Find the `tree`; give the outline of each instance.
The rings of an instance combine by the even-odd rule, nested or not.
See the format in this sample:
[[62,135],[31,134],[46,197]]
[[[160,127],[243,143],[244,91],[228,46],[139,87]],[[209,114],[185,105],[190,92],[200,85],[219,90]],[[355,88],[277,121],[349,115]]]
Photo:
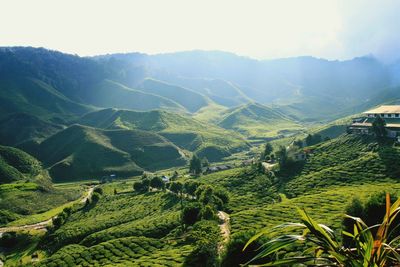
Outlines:
[[264,150],[262,154],[262,159],[266,159],[266,157],[271,156],[269,155],[273,152],[273,148],[271,144],[270,143],[266,143]]
[[212,207],[214,206],[209,205],[205,205],[201,210],[201,211],[200,215],[202,219],[207,220],[212,220],[216,218],[216,210]]
[[[239,232],[232,235],[227,246],[225,255],[221,263],[221,267],[237,267],[241,266],[252,259],[257,255],[257,251],[262,247],[263,243],[266,243],[266,240],[262,239],[258,239],[252,243],[243,251],[243,250],[248,240],[256,233],[247,231],[248,232]],[[261,262],[254,261],[254,265],[261,264]]]
[[185,207],[182,211],[182,223],[186,225],[192,225],[198,221],[201,209],[201,207],[199,203],[191,203],[191,204]]
[[201,174],[201,170],[202,166],[201,160],[194,154],[191,159],[190,161],[189,168],[189,172],[194,174],[196,175]]
[[100,200],[101,196],[98,192],[93,192],[92,196],[91,197],[91,201],[92,203],[96,203]]
[[192,181],[190,180],[186,182],[185,181],[184,188],[185,192],[190,195],[194,196],[197,189],[200,184],[200,183],[196,181]]
[[279,162],[281,168],[284,168],[286,165],[288,158],[287,151],[285,147],[284,146],[280,146],[279,150],[277,151],[276,156],[278,158]]
[[201,161],[202,165],[202,167],[209,167],[210,165],[208,159],[205,157],[203,157]]
[[165,189],[165,184],[161,177],[156,176],[154,177],[150,180],[150,186],[153,188],[161,189]]
[[150,180],[146,178],[147,179],[142,180],[141,182],[139,181],[140,182],[135,182],[133,185],[133,189],[137,192],[147,192],[149,191],[150,181]]
[[174,182],[170,183],[170,185],[169,190],[174,193],[177,194],[181,194],[183,189],[183,184],[180,182]]
[[103,189],[100,187],[95,187],[93,191],[94,192],[96,192],[100,194],[101,196],[103,193]]
[[386,124],[385,120],[384,120],[379,116],[377,117],[376,117],[372,124],[372,130],[378,139],[382,139],[382,138],[386,137],[387,133],[386,128],[385,129]]

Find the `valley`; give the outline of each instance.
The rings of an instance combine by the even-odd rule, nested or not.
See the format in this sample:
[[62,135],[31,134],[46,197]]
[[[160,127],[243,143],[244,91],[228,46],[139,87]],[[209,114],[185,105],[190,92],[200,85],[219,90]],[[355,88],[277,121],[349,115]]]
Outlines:
[[[359,134],[348,130],[354,118],[365,116],[365,111],[380,106],[398,107],[400,100],[398,62],[388,65],[368,56],[344,61],[332,61],[308,57],[301,57],[273,60],[255,60],[220,51],[196,51],[151,55],[132,53],[81,57],[41,48],[21,47],[1,47],[0,52],[0,260],[7,266],[239,266],[253,259],[262,243],[275,237],[270,231],[282,223],[296,222],[296,209],[304,209],[319,222],[329,225],[335,233],[342,233],[344,213],[355,197],[364,203],[376,194],[389,191],[398,198],[400,187],[400,149],[398,136],[379,136],[374,132]],[[260,231],[267,231],[261,239],[243,251],[247,241]],[[289,247],[286,252],[290,255],[297,255],[296,247]],[[387,121],[394,120],[397,113],[383,116]]]

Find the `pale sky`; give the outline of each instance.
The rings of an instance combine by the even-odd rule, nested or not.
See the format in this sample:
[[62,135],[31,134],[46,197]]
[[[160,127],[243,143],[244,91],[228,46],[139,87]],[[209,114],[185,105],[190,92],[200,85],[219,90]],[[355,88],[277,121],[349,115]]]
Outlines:
[[264,59],[308,55],[330,59],[345,59],[368,54],[373,54],[387,61],[400,56],[400,1],[394,0],[341,0],[335,1],[327,0],[293,1],[281,0],[272,1],[264,0],[113,0],[95,0],[0,0],[0,46],[25,46],[44,47],[83,56],[119,52],[141,52],[150,54],[199,49],[206,50],[221,50],[260,59]]

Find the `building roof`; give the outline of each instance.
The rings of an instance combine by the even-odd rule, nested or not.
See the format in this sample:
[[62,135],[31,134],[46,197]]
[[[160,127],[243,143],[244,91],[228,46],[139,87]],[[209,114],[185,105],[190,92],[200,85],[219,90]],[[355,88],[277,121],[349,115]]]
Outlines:
[[387,114],[400,113],[400,105],[383,105],[379,107],[374,109],[369,110],[363,113],[366,114]]

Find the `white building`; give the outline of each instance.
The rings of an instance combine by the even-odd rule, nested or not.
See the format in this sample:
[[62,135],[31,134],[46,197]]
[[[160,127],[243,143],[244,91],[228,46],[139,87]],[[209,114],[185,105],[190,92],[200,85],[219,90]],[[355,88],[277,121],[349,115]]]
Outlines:
[[353,119],[353,123],[348,127],[349,132],[360,134],[370,134],[372,133],[371,129],[373,121],[378,117],[380,117],[385,120],[386,124],[385,128],[387,129],[387,136],[393,138],[400,137],[400,105],[382,105],[380,107],[363,112],[363,117]]

